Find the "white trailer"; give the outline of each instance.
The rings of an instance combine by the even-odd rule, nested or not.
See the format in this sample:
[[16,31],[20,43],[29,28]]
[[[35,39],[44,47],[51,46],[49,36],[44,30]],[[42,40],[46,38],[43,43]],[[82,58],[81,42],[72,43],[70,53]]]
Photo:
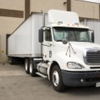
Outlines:
[[41,45],[38,40],[38,30],[41,29],[42,25],[43,27],[42,17],[42,13],[38,14],[40,13],[34,13],[36,14],[32,14],[26,21],[22,23],[20,27],[18,27],[18,30],[17,28],[9,38],[8,41],[8,46],[9,44],[8,49],[8,55],[14,57],[40,57],[41,55]]
[[79,18],[77,14],[73,12],[62,11],[56,10],[51,10],[46,14],[38,13],[34,13],[24,22],[16,29],[8,39],[8,55],[10,63],[13,63],[13,59],[18,58],[23,58],[25,61],[25,69],[26,73],[30,73],[31,76],[35,76],[36,74],[48,79],[51,80],[53,86],[56,91],[63,91],[65,88],[65,86],[75,86],[73,87],[80,86],[92,86],[94,85],[98,87],[100,86],[100,45],[93,43],[94,41],[94,32],[90,33],[89,31],[89,27],[81,25],[80,26]]

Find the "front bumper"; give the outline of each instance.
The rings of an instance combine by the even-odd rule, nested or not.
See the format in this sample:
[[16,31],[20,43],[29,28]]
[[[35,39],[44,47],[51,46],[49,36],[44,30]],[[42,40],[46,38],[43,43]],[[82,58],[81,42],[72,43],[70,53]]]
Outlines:
[[85,72],[70,72],[62,70],[61,73],[62,71],[62,76],[64,85],[68,86],[72,86],[76,87],[81,86],[91,86],[96,85],[96,83],[100,82],[100,71]]

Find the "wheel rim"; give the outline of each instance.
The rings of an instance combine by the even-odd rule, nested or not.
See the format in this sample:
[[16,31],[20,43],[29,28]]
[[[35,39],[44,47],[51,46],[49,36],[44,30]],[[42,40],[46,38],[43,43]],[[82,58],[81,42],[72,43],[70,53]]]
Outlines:
[[25,64],[25,69],[27,72],[28,68],[28,61],[26,59]]
[[52,77],[52,81],[54,85],[54,86],[58,86],[59,84],[59,73],[55,70],[53,73]]
[[30,63],[30,70],[29,68],[30,72],[31,74],[33,70],[32,66],[33,68],[31,61]]

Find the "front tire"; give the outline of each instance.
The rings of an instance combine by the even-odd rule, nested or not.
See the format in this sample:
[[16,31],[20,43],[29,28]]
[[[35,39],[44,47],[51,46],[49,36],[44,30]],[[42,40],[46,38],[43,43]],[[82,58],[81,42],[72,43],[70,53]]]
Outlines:
[[55,65],[53,69],[52,68],[51,77],[52,84],[54,89],[59,92],[63,92],[65,90],[65,86],[63,85],[62,74],[61,76],[61,71],[58,65]]

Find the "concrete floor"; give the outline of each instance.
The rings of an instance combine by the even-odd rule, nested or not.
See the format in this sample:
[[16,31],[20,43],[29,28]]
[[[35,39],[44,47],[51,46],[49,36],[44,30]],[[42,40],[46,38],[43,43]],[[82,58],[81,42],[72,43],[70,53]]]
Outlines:
[[51,83],[46,79],[44,79],[40,77],[34,77],[34,78],[29,75],[25,73],[23,65],[12,65],[6,64],[4,65],[0,64],[0,100],[99,100],[100,98],[100,88],[88,87],[82,88],[84,87],[78,88],[69,88],[63,93],[59,93],[55,91],[52,87]]

